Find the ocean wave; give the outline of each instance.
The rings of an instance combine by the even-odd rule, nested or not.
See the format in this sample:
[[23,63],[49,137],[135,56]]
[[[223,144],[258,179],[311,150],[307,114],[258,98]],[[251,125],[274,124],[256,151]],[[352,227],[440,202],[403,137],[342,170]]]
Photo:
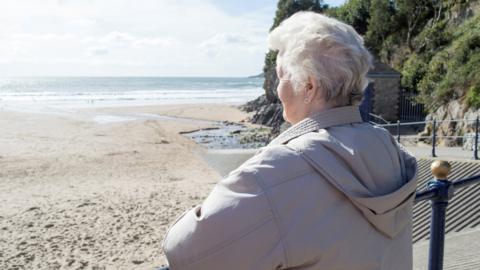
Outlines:
[[73,107],[107,106],[108,107],[116,106],[196,103],[242,103],[254,99],[264,93],[261,80],[255,80],[242,78],[120,78],[21,78],[8,80],[0,78],[0,107],[21,107],[28,108],[33,106],[42,107],[60,107],[64,108]]
[[211,98],[241,98],[259,96],[264,90],[257,88],[238,91],[227,90],[223,89],[213,90],[161,90],[145,91],[111,92],[28,92],[14,92],[0,93],[0,99],[6,101],[48,101],[91,100],[144,100],[167,99],[189,99],[196,98],[200,99]]

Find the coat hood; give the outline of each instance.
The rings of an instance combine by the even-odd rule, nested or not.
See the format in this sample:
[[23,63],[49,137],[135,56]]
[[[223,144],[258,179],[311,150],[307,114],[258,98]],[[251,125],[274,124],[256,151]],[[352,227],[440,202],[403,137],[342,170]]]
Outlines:
[[401,166],[401,170],[400,174],[402,178],[396,185],[387,192],[383,192],[373,187],[367,182],[387,181],[390,179],[363,179],[360,177],[366,173],[358,171],[366,168],[361,160],[353,157],[349,159],[344,156],[340,157],[337,152],[333,151],[326,146],[320,147],[317,146],[304,148],[301,155],[311,164],[313,168],[331,184],[345,195],[363,214],[366,219],[379,231],[391,238],[395,237],[397,233],[404,229],[406,225],[411,222],[411,210],[416,188],[417,168],[416,159],[403,150],[399,149],[399,157]]
[[[319,114],[303,121],[292,127],[277,138],[273,143],[285,144],[300,153],[304,158],[321,176],[349,199],[355,207],[359,209],[365,218],[374,228],[390,238],[394,237],[411,222],[411,211],[416,189],[417,167],[416,159],[400,146],[395,141],[388,131],[362,122],[359,112],[357,107],[340,107]],[[390,158],[386,160],[380,160],[375,154],[380,153],[390,153]],[[368,141],[371,145],[365,145],[364,141]],[[295,139],[301,135],[302,139]],[[372,141],[372,137],[379,139]]]

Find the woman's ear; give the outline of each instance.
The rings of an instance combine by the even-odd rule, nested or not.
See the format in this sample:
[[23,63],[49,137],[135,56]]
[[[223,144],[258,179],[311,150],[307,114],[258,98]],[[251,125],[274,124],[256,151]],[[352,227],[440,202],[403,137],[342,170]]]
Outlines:
[[318,94],[319,94],[317,90],[318,85],[316,80],[310,77],[309,77],[307,82],[305,85],[305,100],[309,102],[310,102],[314,99],[318,98]]

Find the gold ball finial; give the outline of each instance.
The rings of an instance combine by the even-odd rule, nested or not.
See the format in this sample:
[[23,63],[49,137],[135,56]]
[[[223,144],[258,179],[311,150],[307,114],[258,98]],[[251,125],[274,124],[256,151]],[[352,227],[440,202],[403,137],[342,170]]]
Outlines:
[[441,160],[435,160],[431,165],[431,172],[434,176],[437,179],[442,180],[446,180],[451,170],[451,166],[449,162]]

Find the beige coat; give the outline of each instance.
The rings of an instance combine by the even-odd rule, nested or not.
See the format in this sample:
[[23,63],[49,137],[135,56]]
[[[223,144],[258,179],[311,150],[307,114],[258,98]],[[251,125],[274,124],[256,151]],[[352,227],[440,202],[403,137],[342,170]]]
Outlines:
[[164,241],[164,249],[172,270],[316,269],[321,270],[407,270],[412,268],[412,207],[416,183],[417,168],[415,159],[400,147],[386,130],[362,122],[358,107],[342,107],[328,110],[306,119],[290,128],[218,183],[202,205],[184,213],[169,230]]

